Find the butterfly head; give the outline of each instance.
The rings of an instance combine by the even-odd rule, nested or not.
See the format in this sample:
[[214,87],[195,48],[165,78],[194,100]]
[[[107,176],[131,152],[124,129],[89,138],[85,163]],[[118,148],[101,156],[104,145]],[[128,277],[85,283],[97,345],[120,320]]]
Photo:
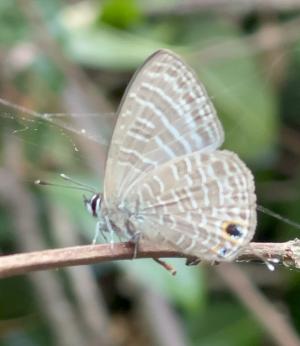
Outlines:
[[90,198],[83,196],[84,200],[84,203],[86,208],[91,215],[95,217],[98,217],[100,213],[102,200],[102,194],[98,193],[96,194],[95,194]]

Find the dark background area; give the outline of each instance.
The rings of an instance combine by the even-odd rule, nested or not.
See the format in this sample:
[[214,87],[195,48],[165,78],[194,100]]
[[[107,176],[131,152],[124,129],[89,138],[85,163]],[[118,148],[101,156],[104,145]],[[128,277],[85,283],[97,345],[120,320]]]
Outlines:
[[[81,192],[58,188],[40,187],[33,184],[35,178],[61,183],[59,176],[61,172],[101,190],[107,149],[116,118],[116,111],[124,90],[136,68],[157,49],[166,48],[174,51],[190,64],[206,87],[225,129],[226,140],[224,147],[238,153],[251,169],[255,177],[259,204],[300,223],[300,3],[296,1],[225,1],[127,0],[92,1],[0,0],[0,97],[11,104],[0,104],[0,254],[8,254],[91,243],[96,223],[84,209]],[[135,260],[48,271],[0,280],[0,346],[29,345],[121,345],[193,345],[225,346],[244,345],[300,345],[299,270],[290,270],[280,265],[271,273],[264,264],[246,263],[230,265],[186,267],[183,260],[170,260],[179,273],[174,277],[150,260]],[[299,238],[299,230],[269,216],[259,214],[255,241],[281,242]],[[280,312],[282,318],[277,318],[276,310]]]

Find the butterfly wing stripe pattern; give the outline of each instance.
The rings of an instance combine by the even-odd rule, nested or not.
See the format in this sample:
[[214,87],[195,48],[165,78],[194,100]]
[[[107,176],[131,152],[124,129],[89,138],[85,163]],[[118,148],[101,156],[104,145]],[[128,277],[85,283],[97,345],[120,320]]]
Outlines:
[[[177,250],[210,261],[216,260],[230,261],[237,255],[237,251],[252,239],[256,225],[256,200],[254,182],[252,175],[249,170],[236,154],[225,150],[206,153],[197,152],[177,158],[158,167],[155,171],[155,180],[150,171],[143,179],[143,184],[139,184],[136,191],[132,191],[128,200],[135,200],[139,194],[142,201],[138,216],[143,219],[143,231],[145,237],[151,239],[160,238]],[[234,237],[226,232],[226,227],[230,224],[238,225],[241,233],[240,237]],[[159,184],[156,178],[160,178]],[[176,176],[172,172],[177,172]]]
[[161,50],[152,55],[137,72],[125,93],[118,112],[118,119],[111,143],[106,167],[104,196],[106,201],[113,199],[125,198],[129,186],[136,182],[138,178],[146,172],[155,168],[162,163],[181,155],[200,150],[214,150],[223,143],[224,137],[222,126],[218,119],[214,108],[208,97],[204,88],[197,79],[193,72],[175,55],[169,51]]
[[124,234],[139,234],[150,242],[156,243],[161,241],[190,256],[196,256],[206,261],[229,261],[235,258],[240,250],[252,239],[256,226],[256,201],[254,181],[251,172],[235,153],[224,150],[217,150],[224,141],[223,129],[204,87],[197,79],[193,72],[172,52],[161,50],[152,55],[136,73],[124,96],[119,109],[119,115],[110,146],[105,174],[103,207],[111,222],[120,230],[124,229]]

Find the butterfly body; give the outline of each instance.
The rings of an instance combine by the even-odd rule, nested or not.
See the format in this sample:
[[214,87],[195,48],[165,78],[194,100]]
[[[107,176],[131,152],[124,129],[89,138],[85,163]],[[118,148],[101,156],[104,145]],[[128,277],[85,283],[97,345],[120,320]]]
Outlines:
[[224,139],[224,132],[221,124],[203,86],[197,79],[193,72],[175,55],[169,51],[161,50],[152,55],[136,73],[126,92],[118,112],[119,115],[110,146],[105,174],[103,195],[91,199],[90,210],[94,216],[98,216],[103,232],[115,232],[123,239],[134,239],[138,236],[151,243],[164,243],[178,251],[205,261],[232,261],[252,238],[256,227],[256,201],[254,181],[251,172],[235,153],[225,150],[218,150]]

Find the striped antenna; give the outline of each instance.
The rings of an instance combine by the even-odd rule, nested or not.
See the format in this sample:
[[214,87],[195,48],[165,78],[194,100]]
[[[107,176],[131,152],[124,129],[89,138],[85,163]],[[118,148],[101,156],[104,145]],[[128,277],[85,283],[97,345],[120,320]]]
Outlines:
[[86,184],[80,182],[62,173],[60,176],[60,177],[72,184],[67,185],[67,184],[54,183],[46,181],[40,180],[39,179],[34,181],[35,184],[37,185],[50,186],[57,187],[61,187],[71,189],[84,191],[96,194],[96,190],[90,186]]

